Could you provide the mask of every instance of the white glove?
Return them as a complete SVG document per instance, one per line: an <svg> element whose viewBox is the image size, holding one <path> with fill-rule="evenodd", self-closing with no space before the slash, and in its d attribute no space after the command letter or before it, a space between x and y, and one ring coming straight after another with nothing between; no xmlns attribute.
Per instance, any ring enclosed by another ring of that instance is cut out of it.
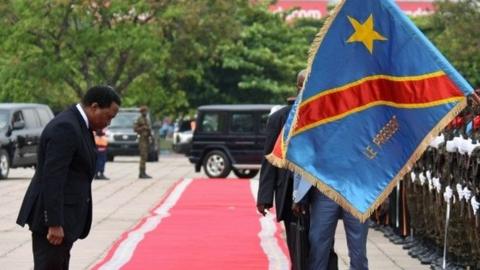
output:
<svg viewBox="0 0 480 270"><path fill-rule="evenodd" d="M428 183L429 191L432 191L434 189L433 180L432 178L428 178Z"/></svg>
<svg viewBox="0 0 480 270"><path fill-rule="evenodd" d="M434 177L432 180L434 188L435 188L437 193L440 193L441 191L441 186L440 179L438 177Z"/></svg>
<svg viewBox="0 0 480 270"><path fill-rule="evenodd" d="M472 139L468 138L469 139L465 139L462 137L461 139L460 137L458 149L459 153L463 154L467 154L471 148L472 143ZM473 151L473 150L474 149L470 150Z"/></svg>
<svg viewBox="0 0 480 270"><path fill-rule="evenodd" d="M416 174L412 171L410 175L411 179L411 181L413 184L416 180Z"/></svg>
<svg viewBox="0 0 480 270"><path fill-rule="evenodd" d="M456 188L458 195L458 196L460 202L463 198L464 197L462 185L458 183L456 186Z"/></svg>
<svg viewBox="0 0 480 270"><path fill-rule="evenodd" d="M423 172L422 171L419 175L420 183L422 186L424 185L426 178Z"/></svg>
<svg viewBox="0 0 480 270"><path fill-rule="evenodd" d="M426 176L429 181L431 181L431 171L427 170L426 172Z"/></svg>
<svg viewBox="0 0 480 270"><path fill-rule="evenodd" d="M465 187L463 190L463 195L465 199L467 202L467 204L470 199L472 194L472 192L467 188L469 187Z"/></svg>
<svg viewBox="0 0 480 270"><path fill-rule="evenodd" d="M476 215L477 212L480 207L480 203L477 201L475 196L474 195L471 199L471 203L474 215Z"/></svg>
<svg viewBox="0 0 480 270"><path fill-rule="evenodd" d="M443 134L441 134L435 138L430 144L431 147L438 149L440 144L444 142L445 140L445 138Z"/></svg>
<svg viewBox="0 0 480 270"><path fill-rule="evenodd" d="M450 200L453 196L453 191L450 186L447 186L443 195L444 197L445 202L450 203Z"/></svg>

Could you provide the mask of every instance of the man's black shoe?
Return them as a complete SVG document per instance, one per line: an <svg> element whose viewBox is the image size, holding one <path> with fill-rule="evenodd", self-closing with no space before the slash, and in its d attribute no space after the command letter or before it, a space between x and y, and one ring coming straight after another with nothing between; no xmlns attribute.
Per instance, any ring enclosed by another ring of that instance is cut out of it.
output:
<svg viewBox="0 0 480 270"><path fill-rule="evenodd" d="M405 244L413 242L416 242L417 241L416 238L415 238L411 235L409 235L409 236L405 238Z"/></svg>
<svg viewBox="0 0 480 270"><path fill-rule="evenodd" d="M152 177L145 173L140 173L139 178L142 179L151 179Z"/></svg>
<svg viewBox="0 0 480 270"><path fill-rule="evenodd" d="M101 180L109 180L108 176L107 178L103 173L100 173L96 174L96 175L94 179Z"/></svg>
<svg viewBox="0 0 480 270"><path fill-rule="evenodd" d="M421 250L425 249L425 247L422 243L418 243L418 244L411 248L408 253L410 254L411 253L417 253Z"/></svg>
<svg viewBox="0 0 480 270"><path fill-rule="evenodd" d="M408 253L408 254L414 258L417 258L422 255L429 251L429 249L428 248L424 246L420 246L419 248L410 250Z"/></svg>
<svg viewBox="0 0 480 270"><path fill-rule="evenodd" d="M404 237L403 237L398 234L394 233L394 234L387 236L388 239L393 242L395 240L397 240L398 242L399 239L404 240Z"/></svg>
<svg viewBox="0 0 480 270"><path fill-rule="evenodd" d="M447 262L446 267L447 268L443 268L441 264L439 265L432 265L431 264L430 269L435 270L441 270L450 269L450 270L452 269L452 265L451 264Z"/></svg>
<svg viewBox="0 0 480 270"><path fill-rule="evenodd" d="M432 264L439 256L439 255L435 250L431 250L433 251L427 253L422 256L419 257L421 264Z"/></svg>
<svg viewBox="0 0 480 270"><path fill-rule="evenodd" d="M378 224L378 226L374 227L375 230L381 232L383 232L385 230L386 226L382 224Z"/></svg>
<svg viewBox="0 0 480 270"><path fill-rule="evenodd" d="M394 230L393 229L393 228L388 226L387 228L386 226L383 232L384 236L387 237L393 234L395 234Z"/></svg>
<svg viewBox="0 0 480 270"><path fill-rule="evenodd" d="M394 237L393 239L390 239L392 243L398 245L402 245L406 242L405 238L404 238L400 236L396 236L398 237Z"/></svg>
<svg viewBox="0 0 480 270"><path fill-rule="evenodd" d="M416 240L413 240L405 244L402 248L405 249L410 249L415 247L420 244L420 241Z"/></svg>
<svg viewBox="0 0 480 270"><path fill-rule="evenodd" d="M375 222L371 220L368 221L369 228L373 229L378 230L378 228L380 225Z"/></svg>
<svg viewBox="0 0 480 270"><path fill-rule="evenodd" d="M443 255L441 255L436 259L431 263L431 264L435 266L441 266L443 262Z"/></svg>

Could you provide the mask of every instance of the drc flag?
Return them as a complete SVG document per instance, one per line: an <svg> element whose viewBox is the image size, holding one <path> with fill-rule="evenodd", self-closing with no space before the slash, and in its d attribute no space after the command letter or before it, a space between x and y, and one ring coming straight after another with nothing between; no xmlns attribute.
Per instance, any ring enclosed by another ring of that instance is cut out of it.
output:
<svg viewBox="0 0 480 270"><path fill-rule="evenodd" d="M267 158L277 166L290 168L363 222L378 207L421 155L431 140L466 106L466 96L473 93L473 89L402 12L392 0L344 0L338 4L313 43L308 62L308 73L305 84L294 105L273 151Z"/></svg>

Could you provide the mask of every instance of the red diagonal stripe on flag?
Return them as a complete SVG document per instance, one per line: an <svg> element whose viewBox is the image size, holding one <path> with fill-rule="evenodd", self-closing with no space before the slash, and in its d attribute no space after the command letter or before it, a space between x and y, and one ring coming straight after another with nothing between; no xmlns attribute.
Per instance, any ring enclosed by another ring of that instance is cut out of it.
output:
<svg viewBox="0 0 480 270"><path fill-rule="evenodd" d="M320 96L301 104L295 128L295 133L300 130L309 128L309 126L329 120L329 119L376 102L393 103L404 106L408 104L408 108L423 107L429 103L434 103L429 106L436 106L435 102L464 96L463 94L445 74L440 76L432 77L419 80L394 80L387 78L381 78L369 80L352 86L343 90Z"/></svg>
<svg viewBox="0 0 480 270"><path fill-rule="evenodd" d="M283 149L283 142L284 130L282 127L282 131L279 134L277 138L273 149L272 150L271 155L280 160L284 160Z"/></svg>

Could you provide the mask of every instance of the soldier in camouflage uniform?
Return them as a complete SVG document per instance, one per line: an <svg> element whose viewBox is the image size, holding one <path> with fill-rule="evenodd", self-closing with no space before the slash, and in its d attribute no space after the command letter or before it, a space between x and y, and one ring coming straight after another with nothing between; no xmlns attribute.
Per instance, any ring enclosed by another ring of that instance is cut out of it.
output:
<svg viewBox="0 0 480 270"><path fill-rule="evenodd" d="M139 178L146 179L152 178L146 174L146 163L148 156L148 152L149 142L151 134L151 129L148 123L147 118L148 109L146 106L142 106L140 109L141 114L135 123L134 128L135 132L139 135L139 147L140 159Z"/></svg>

